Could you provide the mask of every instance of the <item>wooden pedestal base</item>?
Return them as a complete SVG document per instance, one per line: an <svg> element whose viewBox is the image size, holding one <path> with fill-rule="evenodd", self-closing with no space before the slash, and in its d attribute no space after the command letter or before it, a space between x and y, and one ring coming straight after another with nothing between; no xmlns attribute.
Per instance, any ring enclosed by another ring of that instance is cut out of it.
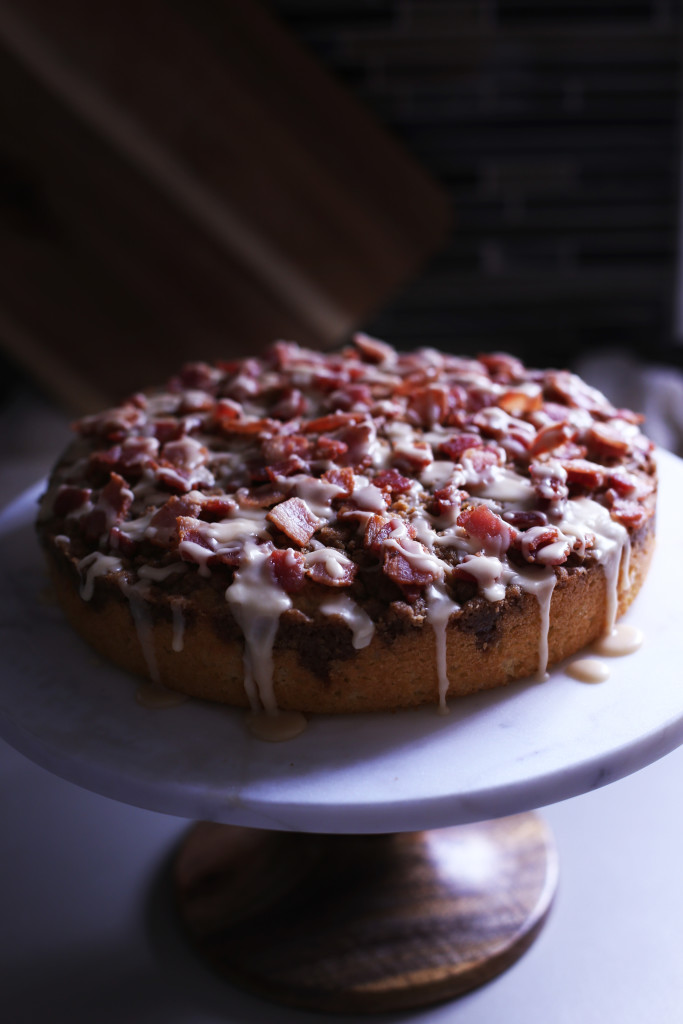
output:
<svg viewBox="0 0 683 1024"><path fill-rule="evenodd" d="M552 837L542 820L534 814L522 814L485 823L425 832L355 836L270 832L206 823L197 824L186 837L175 863L175 883L181 916L192 941L203 957L233 982L281 1003L327 1012L372 1012L410 1008L452 998L493 978L518 959L534 939L549 911L557 881L557 861Z"/></svg>

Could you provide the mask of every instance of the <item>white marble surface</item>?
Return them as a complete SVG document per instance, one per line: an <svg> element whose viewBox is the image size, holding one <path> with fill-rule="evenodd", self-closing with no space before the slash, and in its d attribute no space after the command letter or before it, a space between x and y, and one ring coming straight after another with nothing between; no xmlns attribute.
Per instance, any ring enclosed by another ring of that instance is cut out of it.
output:
<svg viewBox="0 0 683 1024"><path fill-rule="evenodd" d="M195 960L176 931L161 870L188 823L178 818L133 807L89 792L40 768L0 740L0 913L0 989L4 1019L16 1024L218 1024L308 1024L323 1017L277 1008L219 982ZM679 1023L683 1018L683 816L678 812L683 782L683 747L629 777L542 811L554 831L560 852L560 886L549 921L529 952L512 968L489 985L452 1003L411 1014L382 1016L383 1022L415 1021L424 1024L603 1024ZM36 421L33 401L22 414L18 431L9 435L18 457L0 462L0 505L44 472L63 444L58 416L54 432L41 432L38 443L22 451L23 423ZM677 622L678 651L673 664L680 664L683 642ZM330 1021L346 1024L349 1018L330 1017Z"/></svg>
<svg viewBox="0 0 683 1024"><path fill-rule="evenodd" d="M0 642L5 660L0 690L0 731L14 746L59 775L110 797L158 811L253 826L314 831L388 831L440 827L548 804L612 782L672 750L683 740L683 685L679 669L683 645L680 622L683 550L678 542L678 510L683 504L683 461L662 451L659 539L650 577L627 618L645 630L646 642L637 654L610 661L611 675L607 682L592 686L569 678L559 666L546 683L527 682L453 703L450 716L439 716L432 708L390 715L314 716L304 734L282 745L260 742L247 734L243 713L196 701L162 711L143 708L133 699L137 682L98 660L63 622L60 612L40 599L45 580L32 526L38 488L24 495L0 517L0 556L4 569L0 591Z"/></svg>
<svg viewBox="0 0 683 1024"><path fill-rule="evenodd" d="M330 1017L278 1008L215 979L194 957L177 930L160 872L188 824L180 819L131 807L85 791L46 772L0 741L0 909L0 987L3 1019L12 1024L306 1024L323 1020L351 1024L351 1017ZM383 1015L380 1021L442 1024L679 1024L683 1017L683 817L679 812L683 773L683 747L657 763L617 783L543 810L560 848L560 883L554 907L540 937L516 965L485 987L449 1004L409 1014Z"/></svg>

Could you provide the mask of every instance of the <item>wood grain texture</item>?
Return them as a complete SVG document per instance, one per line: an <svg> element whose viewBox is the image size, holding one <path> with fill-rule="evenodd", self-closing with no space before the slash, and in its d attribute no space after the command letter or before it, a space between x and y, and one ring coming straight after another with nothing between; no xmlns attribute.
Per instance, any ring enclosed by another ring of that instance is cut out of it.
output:
<svg viewBox="0 0 683 1024"><path fill-rule="evenodd" d="M175 864L175 882L181 918L197 951L228 979L275 1001L324 1012L368 1013L417 1007L452 998L492 979L517 960L533 941L549 911L557 881L557 861L552 838L542 820L532 813L479 824L428 832L365 836L331 836L265 832L209 823L197 824L183 842Z"/></svg>
<svg viewBox="0 0 683 1024"><path fill-rule="evenodd" d="M284 335L318 347L332 346L408 279L444 237L450 211L444 193L418 165L255 0L223 4L159 0L94 7L83 0L24 0L3 5L0 14L0 257L6 272L0 285L0 342L75 407L92 407L100 399L163 380L183 359L248 355Z"/></svg>

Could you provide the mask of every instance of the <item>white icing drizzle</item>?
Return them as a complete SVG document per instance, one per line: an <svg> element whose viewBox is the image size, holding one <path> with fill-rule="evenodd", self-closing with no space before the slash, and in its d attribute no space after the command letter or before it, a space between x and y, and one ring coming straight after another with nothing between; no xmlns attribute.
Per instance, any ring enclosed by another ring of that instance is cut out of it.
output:
<svg viewBox="0 0 683 1024"><path fill-rule="evenodd" d="M517 585L525 592L533 594L538 602L540 618L540 624L538 648L538 664L536 676L537 680L544 681L547 677L547 670L549 650L548 644L551 601L556 582L556 577L552 568L547 568L541 573L532 574L523 570L512 571L509 577L509 582Z"/></svg>
<svg viewBox="0 0 683 1024"><path fill-rule="evenodd" d="M315 516L324 521L329 520L332 500L344 492L340 486L322 480L302 474L280 479L285 484L292 494L304 500Z"/></svg>
<svg viewBox="0 0 683 1024"><path fill-rule="evenodd" d="M477 581L479 588L489 602L496 603L505 599L506 584L503 580L504 567L500 559L494 556L477 555L467 554L460 563L462 568Z"/></svg>
<svg viewBox="0 0 683 1024"><path fill-rule="evenodd" d="M376 512L382 512L386 511L386 505L383 493L379 488L372 484L369 484L364 477L356 477L356 481L360 486L354 486L352 497L357 504L359 508Z"/></svg>
<svg viewBox="0 0 683 1024"><path fill-rule="evenodd" d="M95 578L122 571L123 566L120 558L106 555L100 552L93 552L78 562L77 567L82 576L82 581L80 589L80 595L83 600L90 601L94 592Z"/></svg>
<svg viewBox="0 0 683 1024"><path fill-rule="evenodd" d="M323 562L328 575L334 579L342 579L346 574L347 568L352 564L351 559L338 549L325 547L323 546L305 554L306 565L311 565L316 563Z"/></svg>
<svg viewBox="0 0 683 1024"><path fill-rule="evenodd" d="M536 494L530 481L513 470L494 467L495 471L493 478L485 484L474 487L477 497L501 503L513 503L518 508L527 508L532 507L536 500Z"/></svg>
<svg viewBox="0 0 683 1024"><path fill-rule="evenodd" d="M420 481L425 485L430 485L437 489L441 488L450 482L455 482L456 486L464 482L465 478L459 467L451 461L447 460L439 460L432 463L423 470L420 474Z"/></svg>
<svg viewBox="0 0 683 1024"><path fill-rule="evenodd" d="M450 598L442 585L431 585L426 592L427 611L426 617L434 631L436 643L436 658L439 700L439 713L447 714L449 709L446 701L450 683L448 673L447 648L447 628L451 615L459 610L460 606Z"/></svg>
<svg viewBox="0 0 683 1024"><path fill-rule="evenodd" d="M593 553L603 567L607 587L606 599L607 607L605 633L610 633L613 629L618 608L619 583L627 580L630 561L630 537L625 527L613 520L606 508L590 499L581 498L567 504L561 524L561 529L564 535L574 538L578 543L579 554L583 554L587 548L588 540L594 539Z"/></svg>
<svg viewBox="0 0 683 1024"><path fill-rule="evenodd" d="M177 652L182 651L184 646L185 618L183 611L179 604L175 603L172 606L172 651Z"/></svg>
<svg viewBox="0 0 683 1024"><path fill-rule="evenodd" d="M120 585L122 591L127 598L138 639L149 675L154 683L160 684L160 675L154 647L154 624L144 589L144 585L130 585L122 581Z"/></svg>
<svg viewBox="0 0 683 1024"><path fill-rule="evenodd" d="M365 647L371 642L375 629L374 623L368 614L354 601L346 595L336 595L322 603L319 611L328 616L337 615L344 619L352 631L352 644L355 649L361 649Z"/></svg>
<svg viewBox="0 0 683 1024"><path fill-rule="evenodd" d="M268 570L267 561L271 550L256 545L253 541L248 539L244 545L240 566L225 594L235 619L242 631L245 643L244 656L245 686L253 711L258 711L261 707L269 714L277 714L277 707L274 692L273 667L273 646L281 615L292 607L292 601L288 594L274 582Z"/></svg>
<svg viewBox="0 0 683 1024"><path fill-rule="evenodd" d="M143 579L149 580L155 582L160 582L165 580L172 575L186 572L189 567L187 563L177 562L164 567L156 567L148 565L141 566L138 570L138 576Z"/></svg>

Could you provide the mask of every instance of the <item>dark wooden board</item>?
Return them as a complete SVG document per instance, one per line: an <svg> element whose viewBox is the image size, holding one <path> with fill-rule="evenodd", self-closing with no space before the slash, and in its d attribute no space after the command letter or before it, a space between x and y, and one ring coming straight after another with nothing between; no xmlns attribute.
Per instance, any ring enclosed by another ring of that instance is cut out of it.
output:
<svg viewBox="0 0 683 1024"><path fill-rule="evenodd" d="M165 377L184 359L248 355L283 335L321 348L334 345L410 278L444 238L451 212L443 191L260 4L249 0L223 4L161 0L94 5L81 0L12 0L0 9L0 343L73 408L83 408Z"/></svg>

